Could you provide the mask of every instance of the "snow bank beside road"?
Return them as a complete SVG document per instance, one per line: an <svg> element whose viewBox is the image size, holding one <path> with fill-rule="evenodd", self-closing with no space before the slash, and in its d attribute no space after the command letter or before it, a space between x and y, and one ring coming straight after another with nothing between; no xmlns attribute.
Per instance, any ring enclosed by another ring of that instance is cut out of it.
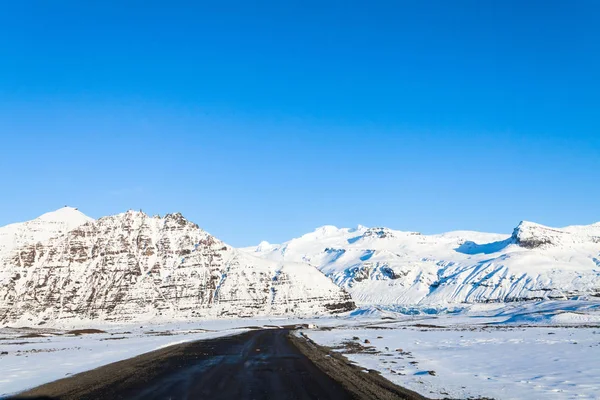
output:
<svg viewBox="0 0 600 400"><path fill-rule="evenodd" d="M198 323L176 323L161 325L134 326L130 325L114 326L104 329L105 333L74 334L63 331L34 329L27 330L6 328L0 330L0 398L49 382L115 362L172 345L191 341L208 339L245 332L250 325L277 324L283 320L225 320L223 321L209 321Z"/></svg>

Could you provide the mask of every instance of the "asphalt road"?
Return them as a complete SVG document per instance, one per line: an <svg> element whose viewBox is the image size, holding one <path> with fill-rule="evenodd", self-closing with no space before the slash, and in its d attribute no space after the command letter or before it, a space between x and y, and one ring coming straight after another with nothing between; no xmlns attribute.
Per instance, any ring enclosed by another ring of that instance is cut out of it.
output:
<svg viewBox="0 0 600 400"><path fill-rule="evenodd" d="M329 375L321 369L308 357L300 350L296 339L290 340L289 331L281 329L251 331L240 335L174 346L115 363L44 385L22 394L18 398L59 399L161 399L232 399L236 400L289 399L337 399L421 398L396 392L382 389L380 383L374 382L362 371L344 362L326 367L330 369ZM324 363L337 362L330 354L317 355ZM313 346L314 355L321 353ZM375 389L362 390L370 385ZM310 344L306 342L301 347Z"/></svg>
<svg viewBox="0 0 600 400"><path fill-rule="evenodd" d="M322 372L306 357L299 353L287 339L287 331L279 330L256 331L244 342L235 341L221 349L220 354L200 362L191 367L163 377L150 386L138 391L131 399L157 400L161 399L348 399L352 398L340 385Z"/></svg>

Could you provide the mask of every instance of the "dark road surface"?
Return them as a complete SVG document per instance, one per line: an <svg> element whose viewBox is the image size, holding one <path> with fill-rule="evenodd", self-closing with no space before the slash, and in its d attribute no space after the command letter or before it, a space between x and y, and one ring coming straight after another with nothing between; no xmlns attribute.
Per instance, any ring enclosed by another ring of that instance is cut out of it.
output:
<svg viewBox="0 0 600 400"><path fill-rule="evenodd" d="M166 399L171 398L188 399L351 399L348 393L336 382L316 368L312 362L298 352L287 339L287 332L280 330L258 331L244 343L234 343L225 353L200 362L190 368L162 378L129 399Z"/></svg>
<svg viewBox="0 0 600 400"><path fill-rule="evenodd" d="M275 329L253 331L235 336L195 342L174 346L115 363L44 385L22 394L18 398L75 399L174 399L233 399L237 400L256 399L374 399L422 398L415 394L393 385L376 375L375 380L366 373L319 351L307 342L299 343L297 339L290 339L288 330ZM309 351L301 352L298 347L312 346ZM321 369L312 362L318 357L317 363ZM329 376L322 369L329 370Z"/></svg>

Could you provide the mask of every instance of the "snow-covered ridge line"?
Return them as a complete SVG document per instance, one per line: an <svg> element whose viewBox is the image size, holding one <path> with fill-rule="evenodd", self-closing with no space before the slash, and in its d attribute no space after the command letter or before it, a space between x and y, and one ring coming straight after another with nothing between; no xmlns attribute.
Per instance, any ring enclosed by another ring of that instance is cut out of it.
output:
<svg viewBox="0 0 600 400"><path fill-rule="evenodd" d="M600 223L584 226L571 226L563 228L552 228L523 220L510 235L464 231L449 232L435 235L424 235L414 232L404 232L382 227L337 228L333 226L324 226L300 237L281 244L262 242L259 246L242 249L247 252L265 258L280 261L292 261L309 263L319 269L340 286L347 289L359 304L439 304L485 302L505 302L540 299L568 299L582 297L600 297Z"/></svg>
<svg viewBox="0 0 600 400"><path fill-rule="evenodd" d="M598 398L600 365L597 360L600 355L598 340L598 327L600 323L600 302L572 301L544 301L499 305L489 304L463 305L461 310L448 313L411 315L390 311L374 310L370 313L359 313L354 319L355 325L338 326L325 330L305 330L301 333L320 344L334 349L365 369L378 371L386 378L397 384L420 393L428 398L455 399L487 398L502 399L551 399Z"/></svg>
<svg viewBox="0 0 600 400"><path fill-rule="evenodd" d="M534 248L544 246L554 246L570 244L591 243L600 243L600 223L584 226L571 226L563 228L553 228L526 221L522 221L515 229L512 236L516 243L525 248Z"/></svg>
<svg viewBox="0 0 600 400"><path fill-rule="evenodd" d="M32 224L25 222L23 231L28 239L6 247L0 258L0 324L19 322L25 324L54 324L75 319L111 321L165 320L230 316L245 317L260 315L308 315L347 311L355 307L348 294L315 269L305 264L264 260L234 249L201 229L178 213L151 217L142 212L130 211L98 219L80 218L83 224L61 222L61 228L39 231L30 238L27 228ZM60 211L61 216L70 221L76 210ZM55 223L57 218L44 218Z"/></svg>
<svg viewBox="0 0 600 400"><path fill-rule="evenodd" d="M93 219L85 215L75 208L65 207L53 212L46 213L37 218L30 221L15 223L0 227L0 257L12 249L19 246L47 240L53 237L66 233L83 224L94 221Z"/></svg>

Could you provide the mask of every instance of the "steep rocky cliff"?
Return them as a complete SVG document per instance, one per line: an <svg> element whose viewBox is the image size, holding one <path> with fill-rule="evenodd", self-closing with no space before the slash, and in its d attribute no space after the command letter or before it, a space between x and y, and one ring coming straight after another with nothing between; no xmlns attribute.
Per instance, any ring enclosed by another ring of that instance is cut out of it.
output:
<svg viewBox="0 0 600 400"><path fill-rule="evenodd" d="M355 306L348 294L311 266L260 259L234 249L205 232L179 214L170 214L163 217L150 217L143 213L130 211L125 213L88 222L48 240L34 241L8 249L0 259L0 323L19 321L45 323L75 318L114 321L177 319L199 317L274 315L298 315L348 311Z"/></svg>

